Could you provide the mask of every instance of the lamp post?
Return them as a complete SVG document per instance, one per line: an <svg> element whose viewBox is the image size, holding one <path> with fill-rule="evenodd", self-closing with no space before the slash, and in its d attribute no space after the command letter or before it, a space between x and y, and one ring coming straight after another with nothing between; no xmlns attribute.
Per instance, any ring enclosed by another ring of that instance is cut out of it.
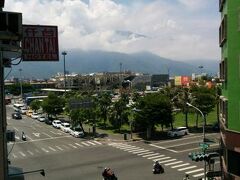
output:
<svg viewBox="0 0 240 180"><path fill-rule="evenodd" d="M62 52L64 63L64 90L66 94L66 75L65 62L65 57L67 54L67 52L65 51Z"/></svg>
<svg viewBox="0 0 240 180"><path fill-rule="evenodd" d="M22 82L22 72L21 74L22 70L21 68L19 69L20 75L20 89L21 99L23 99L23 95Z"/></svg>
<svg viewBox="0 0 240 180"><path fill-rule="evenodd" d="M187 102L186 104L190 107L191 107L197 110L201 115L203 119L203 143L205 143L205 129L206 121L205 116L200 109L193 105ZM206 161L204 161L204 180L206 180ZM205 147L204 149L204 155L205 153Z"/></svg>

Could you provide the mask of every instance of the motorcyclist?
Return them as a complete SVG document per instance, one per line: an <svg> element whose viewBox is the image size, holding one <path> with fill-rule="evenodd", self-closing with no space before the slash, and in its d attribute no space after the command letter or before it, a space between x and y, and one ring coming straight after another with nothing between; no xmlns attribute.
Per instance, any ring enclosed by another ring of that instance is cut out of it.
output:
<svg viewBox="0 0 240 180"><path fill-rule="evenodd" d="M161 165L158 161L155 161L154 165L153 163L153 173L163 173L164 171L163 167Z"/></svg>
<svg viewBox="0 0 240 180"><path fill-rule="evenodd" d="M183 179L184 180L190 180L189 175L187 173Z"/></svg>
<svg viewBox="0 0 240 180"><path fill-rule="evenodd" d="M105 168L103 172L102 173L103 178L104 176L104 180L117 180L117 178L114 173L110 168Z"/></svg>
<svg viewBox="0 0 240 180"><path fill-rule="evenodd" d="M25 142L26 138L25 133L22 131L22 140L24 140Z"/></svg>

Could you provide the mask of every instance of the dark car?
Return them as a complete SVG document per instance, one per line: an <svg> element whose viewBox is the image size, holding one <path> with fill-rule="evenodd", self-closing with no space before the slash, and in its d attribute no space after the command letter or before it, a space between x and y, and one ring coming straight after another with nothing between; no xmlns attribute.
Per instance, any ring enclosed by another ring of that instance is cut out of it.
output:
<svg viewBox="0 0 240 180"><path fill-rule="evenodd" d="M17 113L13 113L12 116L13 119L22 119L22 118L21 114L16 112Z"/></svg>
<svg viewBox="0 0 240 180"><path fill-rule="evenodd" d="M52 120L48 118L46 118L45 121L46 124L51 125L52 125Z"/></svg>

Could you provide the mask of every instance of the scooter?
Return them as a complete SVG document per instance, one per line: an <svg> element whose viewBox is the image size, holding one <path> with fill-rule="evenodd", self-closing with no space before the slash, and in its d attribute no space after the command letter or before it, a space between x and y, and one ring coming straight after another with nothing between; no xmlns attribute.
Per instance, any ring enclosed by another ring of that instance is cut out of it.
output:
<svg viewBox="0 0 240 180"><path fill-rule="evenodd" d="M22 134L22 140L25 141L27 140L26 137L25 133L23 131Z"/></svg>
<svg viewBox="0 0 240 180"><path fill-rule="evenodd" d="M152 171L153 171L153 174L160 174L164 173L164 169L161 165L158 167L154 167Z"/></svg>

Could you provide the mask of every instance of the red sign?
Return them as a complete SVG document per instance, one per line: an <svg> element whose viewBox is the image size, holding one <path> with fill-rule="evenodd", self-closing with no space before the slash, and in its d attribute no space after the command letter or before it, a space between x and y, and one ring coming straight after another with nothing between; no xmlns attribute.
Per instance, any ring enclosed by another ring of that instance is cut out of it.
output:
<svg viewBox="0 0 240 180"><path fill-rule="evenodd" d="M181 82L183 86L188 86L191 80L189 76L181 76Z"/></svg>
<svg viewBox="0 0 240 180"><path fill-rule="evenodd" d="M58 31L57 26L52 26L32 25L23 25L23 38L22 42L23 56L23 61L58 61L59 59L58 38Z"/></svg>

